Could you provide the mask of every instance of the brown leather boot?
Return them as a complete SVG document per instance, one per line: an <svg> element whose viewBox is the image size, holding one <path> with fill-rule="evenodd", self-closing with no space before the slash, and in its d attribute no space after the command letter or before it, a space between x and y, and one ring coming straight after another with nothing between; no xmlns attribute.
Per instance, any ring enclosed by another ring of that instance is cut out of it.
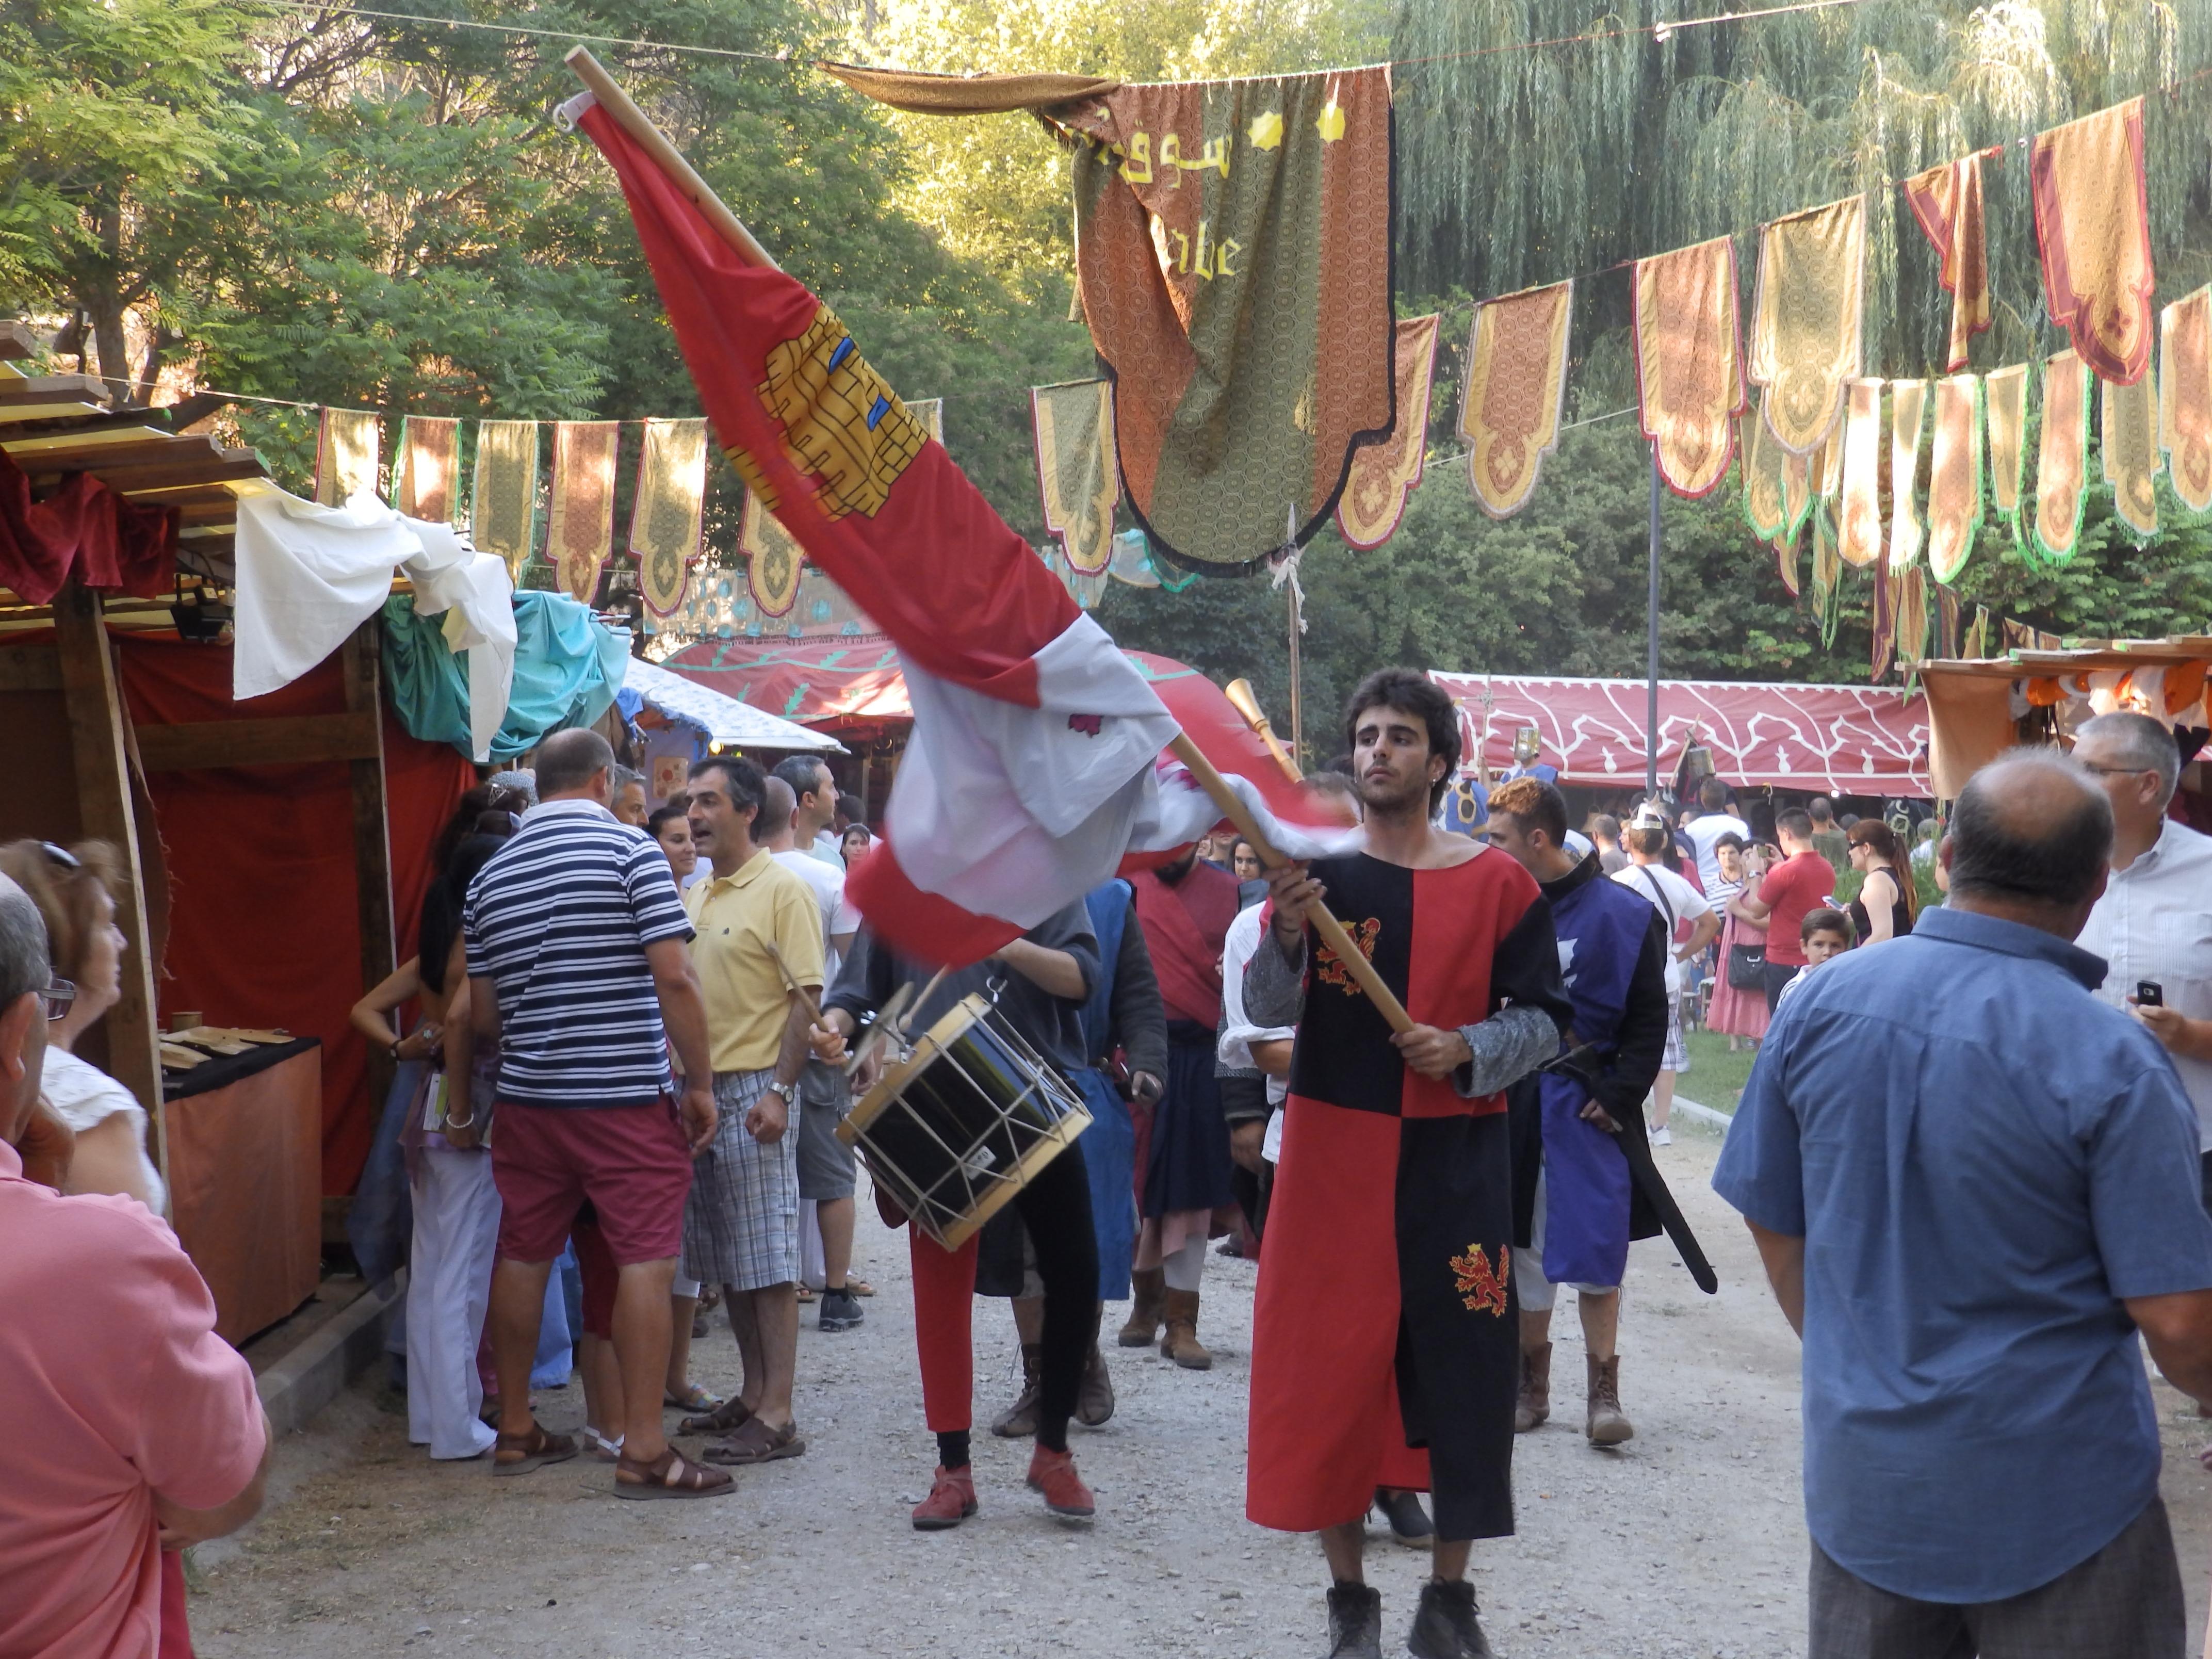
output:
<svg viewBox="0 0 2212 1659"><path fill-rule="evenodd" d="M1089 1350L1079 1387L1076 1413L1077 1419L1088 1427L1099 1427L1112 1418L1117 1404L1109 1373L1098 1346L1095 1342Z"/></svg>
<svg viewBox="0 0 2212 1659"><path fill-rule="evenodd" d="M1548 1387L1553 1345L1547 1341L1521 1352L1521 1379L1515 1413L1515 1432L1528 1433L1549 1419Z"/></svg>
<svg viewBox="0 0 2212 1659"><path fill-rule="evenodd" d="M1200 1308L1200 1292L1170 1290L1165 1291L1165 1332L1160 1344L1160 1353L1182 1368L1200 1370L1211 1369L1212 1356L1197 1340L1196 1326Z"/></svg>
<svg viewBox="0 0 2212 1659"><path fill-rule="evenodd" d="M1601 1361L1588 1357L1587 1417L1586 1436L1594 1445L1610 1447L1620 1444L1633 1437L1633 1425L1620 1407L1618 1385L1619 1356Z"/></svg>
<svg viewBox="0 0 2212 1659"><path fill-rule="evenodd" d="M993 1434L1000 1437L1016 1438L1033 1437L1036 1431L1042 1384L1042 1345L1023 1343L1021 1352L1025 1385L1014 1403L991 1425Z"/></svg>
<svg viewBox="0 0 2212 1659"><path fill-rule="evenodd" d="M1164 1268L1133 1272L1133 1302L1130 1316L1119 1333L1119 1345L1127 1347L1148 1347L1159 1335L1165 1290Z"/></svg>

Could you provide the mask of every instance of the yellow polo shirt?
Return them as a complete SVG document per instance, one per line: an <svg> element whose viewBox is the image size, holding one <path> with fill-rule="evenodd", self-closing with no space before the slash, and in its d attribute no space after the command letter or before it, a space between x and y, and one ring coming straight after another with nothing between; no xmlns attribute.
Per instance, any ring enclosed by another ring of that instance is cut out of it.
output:
<svg viewBox="0 0 2212 1659"><path fill-rule="evenodd" d="M825 976L822 925L816 900L805 883L762 849L732 875L696 881L682 896L696 933L690 948L703 993L712 1062L716 1073L767 1070L777 1060L787 1016L788 987L765 945L773 942L793 978L817 994Z"/></svg>

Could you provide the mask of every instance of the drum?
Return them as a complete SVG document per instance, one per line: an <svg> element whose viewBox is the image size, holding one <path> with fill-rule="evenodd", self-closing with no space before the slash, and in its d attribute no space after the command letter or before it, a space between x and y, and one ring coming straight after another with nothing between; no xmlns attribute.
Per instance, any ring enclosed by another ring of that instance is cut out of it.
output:
<svg viewBox="0 0 2212 1659"><path fill-rule="evenodd" d="M883 1076L836 1127L840 1139L857 1148L871 1172L918 1227L947 1250L957 1249L1090 1125L1091 1117L1076 1091L1019 1036L985 996L975 993L946 1013L910 1047L895 1053Z"/></svg>

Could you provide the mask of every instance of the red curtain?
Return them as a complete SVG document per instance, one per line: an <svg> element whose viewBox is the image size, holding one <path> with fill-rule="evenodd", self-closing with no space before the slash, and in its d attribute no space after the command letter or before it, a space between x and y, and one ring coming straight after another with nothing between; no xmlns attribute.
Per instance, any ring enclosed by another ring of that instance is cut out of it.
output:
<svg viewBox="0 0 2212 1659"><path fill-rule="evenodd" d="M322 1190L331 1196L352 1191L368 1153L378 1105L368 1097L368 1049L346 1019L362 988L349 766L338 762L153 773L149 781L164 843L173 903L164 977L156 988L165 1025L171 1009L197 1010L214 1024L282 1027L324 1042ZM335 656L292 685L242 704L232 702L230 648L185 642L171 634L118 634L125 700L137 726L343 713L344 696ZM410 738L386 709L383 712L386 805L399 961L410 957L435 834L476 776L471 763L450 748Z"/></svg>

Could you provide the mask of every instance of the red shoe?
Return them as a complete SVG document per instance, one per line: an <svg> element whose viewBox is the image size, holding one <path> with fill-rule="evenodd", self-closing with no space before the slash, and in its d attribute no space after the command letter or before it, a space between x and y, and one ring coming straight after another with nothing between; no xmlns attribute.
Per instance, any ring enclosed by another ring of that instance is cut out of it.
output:
<svg viewBox="0 0 2212 1659"><path fill-rule="evenodd" d="M1036 1448L1027 1478L1028 1486L1042 1493L1051 1513L1066 1520L1089 1522L1095 1516L1094 1497L1077 1472L1071 1452L1050 1451L1039 1443Z"/></svg>
<svg viewBox="0 0 2212 1659"><path fill-rule="evenodd" d="M937 1468L930 1494L912 1512L913 1526L919 1530L950 1529L979 1511L970 1467L950 1471L940 1466Z"/></svg>

